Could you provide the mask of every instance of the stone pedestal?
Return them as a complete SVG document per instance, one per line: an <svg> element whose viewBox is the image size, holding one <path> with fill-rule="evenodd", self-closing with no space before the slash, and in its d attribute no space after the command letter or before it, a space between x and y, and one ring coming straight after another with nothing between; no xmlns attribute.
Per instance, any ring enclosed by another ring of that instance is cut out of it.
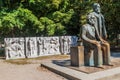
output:
<svg viewBox="0 0 120 80"><path fill-rule="evenodd" d="M82 46L75 46L77 47L72 47L70 48L71 52L70 51L71 62L71 66L77 66L75 67L84 66L84 47Z"/></svg>

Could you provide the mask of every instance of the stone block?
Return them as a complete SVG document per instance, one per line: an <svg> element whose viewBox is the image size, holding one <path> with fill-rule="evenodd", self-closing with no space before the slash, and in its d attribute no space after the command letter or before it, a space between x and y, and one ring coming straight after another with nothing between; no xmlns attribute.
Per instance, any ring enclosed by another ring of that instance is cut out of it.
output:
<svg viewBox="0 0 120 80"><path fill-rule="evenodd" d="M77 66L75 67L84 66L84 47L82 46L75 46L77 47L72 47L70 48L71 52L70 51L71 62L71 66Z"/></svg>

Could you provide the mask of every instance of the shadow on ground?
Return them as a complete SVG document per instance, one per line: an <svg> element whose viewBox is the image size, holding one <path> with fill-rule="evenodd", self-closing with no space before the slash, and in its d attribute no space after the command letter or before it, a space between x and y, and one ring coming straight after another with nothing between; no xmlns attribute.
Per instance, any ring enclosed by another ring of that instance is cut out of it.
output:
<svg viewBox="0 0 120 80"><path fill-rule="evenodd" d="M118 58L120 58L120 52L111 52L111 57Z"/></svg>
<svg viewBox="0 0 120 80"><path fill-rule="evenodd" d="M67 67L65 66L70 66L70 60L69 59L67 60L52 60L52 63L57 64L57 65Z"/></svg>
<svg viewBox="0 0 120 80"><path fill-rule="evenodd" d="M0 59L5 59L5 53L3 48L0 48Z"/></svg>

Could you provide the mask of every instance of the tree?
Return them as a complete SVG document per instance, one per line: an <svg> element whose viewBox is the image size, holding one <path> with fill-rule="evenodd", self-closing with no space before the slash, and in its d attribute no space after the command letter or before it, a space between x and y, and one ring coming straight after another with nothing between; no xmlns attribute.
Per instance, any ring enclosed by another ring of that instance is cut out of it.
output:
<svg viewBox="0 0 120 80"><path fill-rule="evenodd" d="M95 2L101 3L100 4L102 8L102 12L105 17L106 21L106 25L109 37L109 39L113 41L117 35L119 32L120 34L120 26L119 28L120 22L120 5L119 7L120 1L118 0L1 0L0 3L0 10L1 8L0 15L0 27L1 33L0 31L0 36L6 37L11 36L39 36L43 35L45 36L64 35L79 35L81 26L86 23L86 15L90 12L92 11L92 4Z"/></svg>

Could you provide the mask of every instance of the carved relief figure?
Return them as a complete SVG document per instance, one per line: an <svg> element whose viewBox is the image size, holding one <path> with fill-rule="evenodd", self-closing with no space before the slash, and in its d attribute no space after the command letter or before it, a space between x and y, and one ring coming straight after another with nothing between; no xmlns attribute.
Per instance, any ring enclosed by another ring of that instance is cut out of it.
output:
<svg viewBox="0 0 120 80"><path fill-rule="evenodd" d="M70 53L70 46L71 38L68 36L61 36L60 39L60 50L62 54L65 54Z"/></svg>
<svg viewBox="0 0 120 80"><path fill-rule="evenodd" d="M37 57L38 56L37 53L37 49L36 38L34 37L35 38L32 37L30 38L26 38L26 53L27 57L33 58L31 57Z"/></svg>
<svg viewBox="0 0 120 80"><path fill-rule="evenodd" d="M44 55L48 55L50 52L49 53L50 49L50 38L48 37L43 37L43 47Z"/></svg>
<svg viewBox="0 0 120 80"><path fill-rule="evenodd" d="M11 41L13 41L9 38L5 38L4 40L5 44L5 49L6 59L8 59L12 57L10 53L11 49L12 51L11 46Z"/></svg>
<svg viewBox="0 0 120 80"><path fill-rule="evenodd" d="M18 45L19 43L18 47L19 45L18 52L19 56L24 56L25 58L25 55L24 48L25 50L24 45L24 41L25 43L24 38L18 38Z"/></svg>
<svg viewBox="0 0 120 80"><path fill-rule="evenodd" d="M25 58L24 49L24 39L22 38L5 38L5 47L6 59L14 59L21 58Z"/></svg>
<svg viewBox="0 0 120 80"><path fill-rule="evenodd" d="M51 37L50 42L50 47L51 45L50 49L50 53L53 54L59 54L60 53L59 50L59 38L57 37Z"/></svg>
<svg viewBox="0 0 120 80"><path fill-rule="evenodd" d="M56 52L56 54L60 54L60 48L59 50L60 46L59 38L58 37L54 37L55 39L55 44L56 42L55 47L56 48L54 48Z"/></svg>
<svg viewBox="0 0 120 80"><path fill-rule="evenodd" d="M68 40L67 41L68 45L68 49L67 53L70 53L70 48L72 44L71 36L67 36ZM73 41L73 43L74 43L74 42Z"/></svg>
<svg viewBox="0 0 120 80"><path fill-rule="evenodd" d="M37 45L38 49L38 54L39 56L44 54L43 47L43 38L41 37L37 37L37 43L38 47Z"/></svg>

